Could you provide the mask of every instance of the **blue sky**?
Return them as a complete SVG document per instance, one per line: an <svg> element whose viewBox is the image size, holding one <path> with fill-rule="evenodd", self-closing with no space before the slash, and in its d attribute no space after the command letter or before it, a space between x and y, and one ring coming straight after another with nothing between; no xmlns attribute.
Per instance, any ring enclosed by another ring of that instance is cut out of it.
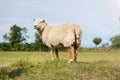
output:
<svg viewBox="0 0 120 80"><path fill-rule="evenodd" d="M120 34L120 23L119 19L120 13L120 0L0 0L0 42L2 42L4 41L2 35L9 32L10 26L12 26L15 24L19 25L17 26L25 27L28 29L28 33L27 34L31 37L27 39L27 42L33 42L34 40L34 33L36 32L33 27L34 22L33 21L34 18L44 18L49 22L47 23L56 24L61 24L67 22L74 22L80 24L81 27L83 32L82 41L82 46L87 47L95 46L94 45L92 41L94 37L98 37L102 38L102 43L100 44L109 43L110 43L110 38L116 35Z"/></svg>

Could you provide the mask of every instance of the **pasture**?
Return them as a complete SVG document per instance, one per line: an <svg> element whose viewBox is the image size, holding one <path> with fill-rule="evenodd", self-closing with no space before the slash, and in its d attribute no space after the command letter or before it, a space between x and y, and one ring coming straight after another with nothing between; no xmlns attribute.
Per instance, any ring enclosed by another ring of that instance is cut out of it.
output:
<svg viewBox="0 0 120 80"><path fill-rule="evenodd" d="M83 51L85 52L79 52L77 60L79 62L75 63L68 63L69 53L67 52L60 52L60 60L57 60L51 61L50 54L47 52L0 52L0 80L3 80L9 78L9 74L11 71L21 67L21 64L25 69L26 71L24 75L20 76L15 75L15 73L14 72L15 78L14 76L15 80L119 80L120 78L120 53L116 51L110 52L112 51L105 51L107 52L99 51L87 52ZM12 80L13 76L12 79L10 76L10 80Z"/></svg>

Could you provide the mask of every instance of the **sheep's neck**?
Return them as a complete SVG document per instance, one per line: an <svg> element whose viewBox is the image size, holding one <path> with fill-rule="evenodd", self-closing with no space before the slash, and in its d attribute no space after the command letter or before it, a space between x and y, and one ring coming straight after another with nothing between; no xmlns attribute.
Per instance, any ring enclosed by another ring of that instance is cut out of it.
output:
<svg viewBox="0 0 120 80"><path fill-rule="evenodd" d="M44 37L48 35L50 30L51 30L52 27L50 25L46 25L42 31L41 34L42 37L44 34Z"/></svg>
<svg viewBox="0 0 120 80"><path fill-rule="evenodd" d="M38 31L41 36L42 36L42 34L46 27L46 24L44 24L43 28L39 29Z"/></svg>

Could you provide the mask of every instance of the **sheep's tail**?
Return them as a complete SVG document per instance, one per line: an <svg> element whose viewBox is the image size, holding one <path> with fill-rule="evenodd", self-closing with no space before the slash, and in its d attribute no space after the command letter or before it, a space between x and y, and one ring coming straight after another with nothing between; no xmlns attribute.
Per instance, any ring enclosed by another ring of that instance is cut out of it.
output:
<svg viewBox="0 0 120 80"><path fill-rule="evenodd" d="M76 49L80 47L81 42L82 32L80 29L76 29L74 30L75 38L75 46L74 46Z"/></svg>

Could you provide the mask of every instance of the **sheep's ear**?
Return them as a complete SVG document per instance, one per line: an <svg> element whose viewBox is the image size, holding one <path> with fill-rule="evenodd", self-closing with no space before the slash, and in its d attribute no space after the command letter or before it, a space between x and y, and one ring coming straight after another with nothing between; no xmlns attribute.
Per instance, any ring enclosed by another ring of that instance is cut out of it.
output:
<svg viewBox="0 0 120 80"><path fill-rule="evenodd" d="M45 23L45 19L43 19L44 24Z"/></svg>
<svg viewBox="0 0 120 80"><path fill-rule="evenodd" d="M35 21L35 19L32 20Z"/></svg>

